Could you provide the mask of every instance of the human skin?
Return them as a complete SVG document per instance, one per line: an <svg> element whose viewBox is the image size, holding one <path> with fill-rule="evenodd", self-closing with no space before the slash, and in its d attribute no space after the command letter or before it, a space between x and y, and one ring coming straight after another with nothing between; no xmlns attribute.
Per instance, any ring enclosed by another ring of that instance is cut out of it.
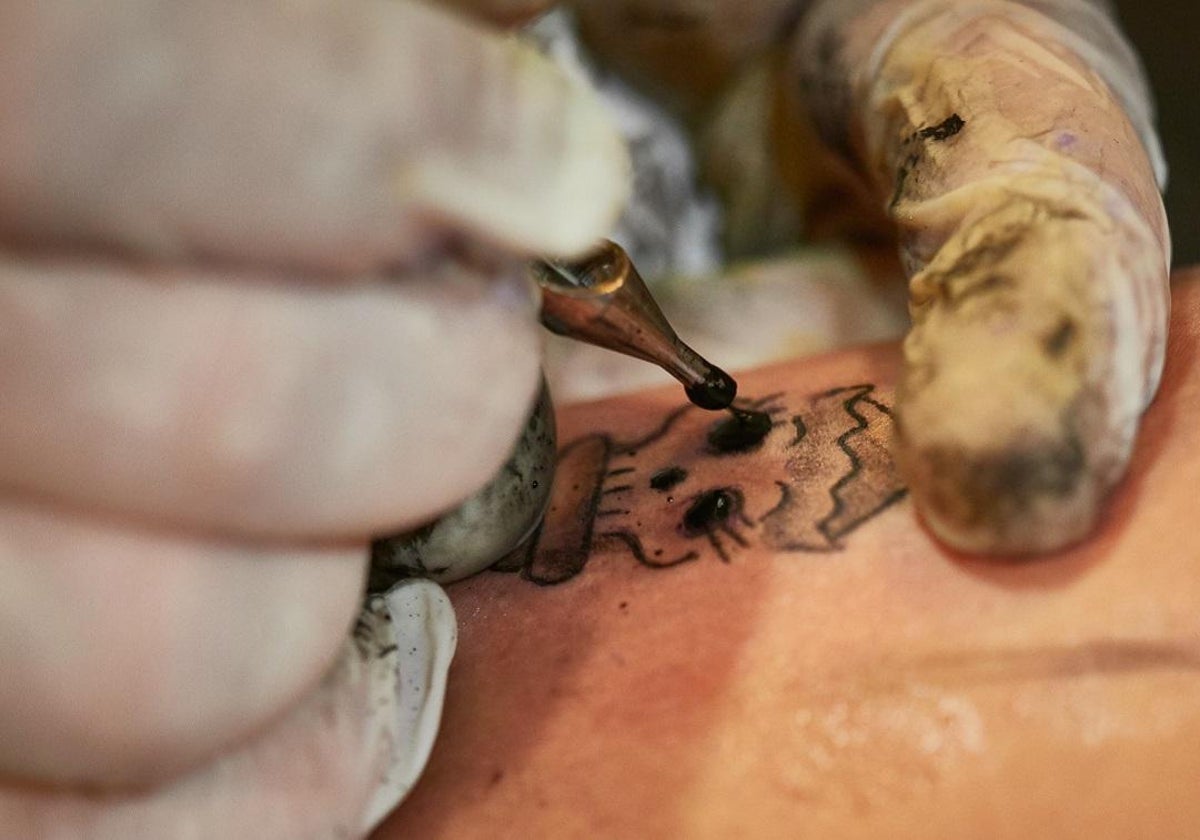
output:
<svg viewBox="0 0 1200 840"><path fill-rule="evenodd" d="M441 732L425 777L375 837L1189 837L1200 825L1200 577L1195 574L1195 476L1200 475L1200 448L1192 415L1200 409L1200 267L1177 275L1163 387L1145 416L1129 473L1109 501L1095 534L1075 548L1029 560L958 555L931 537L906 497L883 506L893 489L894 466L883 445L890 430L887 407L901 365L898 347L879 345L747 372L738 379L748 400L782 392L779 421L757 452L718 458L703 452L712 417L686 409L658 440L621 449L654 430L682 402L676 388L581 404L562 411L561 438L570 448L556 479L556 506L523 573L489 572L448 589L461 623ZM715 485L740 488L747 522L718 533L727 563L702 532L688 537L679 514L701 490ZM600 485L600 509L629 510L595 519L585 566L564 564L578 523L575 485L589 487L587 460L577 453L609 440L608 478ZM828 390L870 382L875 389L854 405L867 430L841 439L859 458L858 478L840 484L845 511L866 512L856 529L844 515L811 528L831 510L827 493L850 470L837 440L858 423ZM665 494L648 487L648 476L669 463L690 476ZM770 523L780 481L809 503ZM669 569L647 564L698 555ZM566 578L544 587L527 578Z"/></svg>

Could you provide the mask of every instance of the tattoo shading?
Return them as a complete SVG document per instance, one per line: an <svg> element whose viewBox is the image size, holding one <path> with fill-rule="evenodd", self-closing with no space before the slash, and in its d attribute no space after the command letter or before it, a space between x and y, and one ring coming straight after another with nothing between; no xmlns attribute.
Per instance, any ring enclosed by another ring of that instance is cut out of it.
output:
<svg viewBox="0 0 1200 840"><path fill-rule="evenodd" d="M645 437L623 441L601 432L578 438L561 449L550 505L542 525L526 546L493 567L542 585L556 584L577 576L591 560L604 555L624 555L649 568L667 568L708 556L728 564L739 551L756 543L778 552L828 553L843 549L845 537L906 495L888 448L892 429L891 411L869 383L834 389L803 398L799 410L788 411L782 393L738 402L735 414L716 417L686 404L670 412ZM732 462L744 462L757 474L752 486L740 486L730 480ZM753 446L719 446L738 434L753 439Z"/></svg>

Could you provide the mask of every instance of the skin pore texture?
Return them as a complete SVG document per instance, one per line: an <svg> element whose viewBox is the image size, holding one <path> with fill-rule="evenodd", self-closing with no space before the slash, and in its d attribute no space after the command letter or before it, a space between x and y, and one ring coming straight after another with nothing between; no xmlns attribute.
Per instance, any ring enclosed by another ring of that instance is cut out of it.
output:
<svg viewBox="0 0 1200 840"><path fill-rule="evenodd" d="M1161 392L1147 411L1128 475L1109 500L1095 535L1074 548L1034 560L971 557L948 550L921 526L887 449L900 356L894 345L858 349L739 374L740 405L767 412L774 424L758 448L735 454L712 451L706 435L723 418L684 407L676 387L570 407L558 417L563 456L548 518L533 552L448 589L460 622L459 650L451 669L442 729L424 778L375 837L791 837L808 835L853 838L1186 836L1200 821L1193 783L1200 771L1200 579L1195 574L1195 481L1200 465L1193 413L1200 409L1200 268L1176 276L1172 328ZM729 506L689 522L692 508L718 491Z"/></svg>

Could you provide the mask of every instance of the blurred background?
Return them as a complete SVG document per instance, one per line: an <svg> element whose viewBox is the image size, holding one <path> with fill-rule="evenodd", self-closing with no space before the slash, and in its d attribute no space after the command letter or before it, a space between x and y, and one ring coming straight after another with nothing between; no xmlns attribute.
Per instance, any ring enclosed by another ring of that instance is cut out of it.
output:
<svg viewBox="0 0 1200 840"><path fill-rule="evenodd" d="M1178 266L1200 262L1200 59L1200 3L1165 0L1117 0L1116 4L1126 31L1139 50L1157 96L1159 126L1170 171L1166 200L1174 244L1174 263Z"/></svg>

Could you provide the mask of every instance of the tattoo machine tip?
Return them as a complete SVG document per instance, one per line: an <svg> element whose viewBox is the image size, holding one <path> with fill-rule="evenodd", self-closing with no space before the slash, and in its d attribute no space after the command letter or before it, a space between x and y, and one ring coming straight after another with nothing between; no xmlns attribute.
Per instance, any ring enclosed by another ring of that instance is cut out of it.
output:
<svg viewBox="0 0 1200 840"><path fill-rule="evenodd" d="M656 364L682 383L689 400L699 407L710 410L723 410L731 405L738 389L735 380L726 373L708 362L677 337L623 248L605 239L597 247L575 260L567 261L539 259L531 263L532 275L542 290L541 322L552 332Z"/></svg>

